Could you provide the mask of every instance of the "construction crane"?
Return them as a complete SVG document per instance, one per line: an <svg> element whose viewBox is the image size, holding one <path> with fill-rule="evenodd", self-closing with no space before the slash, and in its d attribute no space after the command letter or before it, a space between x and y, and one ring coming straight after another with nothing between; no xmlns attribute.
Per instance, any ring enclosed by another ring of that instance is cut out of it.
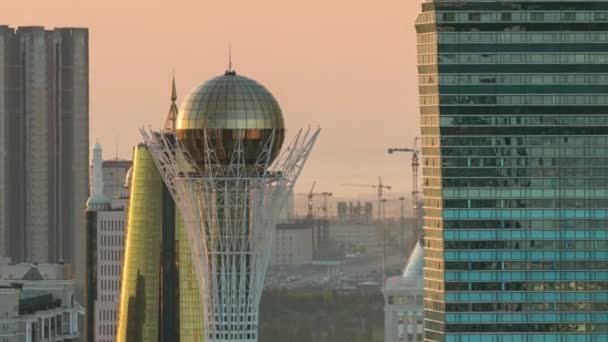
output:
<svg viewBox="0 0 608 342"><path fill-rule="evenodd" d="M420 152L418 147L418 143L419 137L415 137L413 145L411 148L389 148L388 151L389 154L393 154L396 152L403 152L412 154L411 162L412 174L412 193L413 209L413 226L415 230L419 229L418 219L419 215L418 195L421 193L418 190L418 178L419 158L418 156Z"/></svg>
<svg viewBox="0 0 608 342"><path fill-rule="evenodd" d="M383 233L383 242L382 247L383 249L382 268L383 288L386 288L386 235L387 231L386 218L386 212L385 210L387 199L383 198L381 199L382 207L382 216L381 221Z"/></svg>
<svg viewBox="0 0 608 342"><path fill-rule="evenodd" d="M377 190L378 196L377 215L377 219L380 220L382 216L381 215L381 204L383 197L383 189L390 190L391 186L383 184L382 181L381 177L378 177L379 180L377 185L371 184L361 184L345 183L341 185L345 186L364 187L369 187L376 188Z"/></svg>
<svg viewBox="0 0 608 342"><path fill-rule="evenodd" d="M308 210L307 217L309 220L313 219L313 198L315 195L314 190L316 183L316 181L314 181L308 195Z"/></svg>
<svg viewBox="0 0 608 342"><path fill-rule="evenodd" d="M329 192L316 193L315 194L314 189L316 185L316 181L314 181L307 197L308 197L308 209L307 218L311 220L314 218L313 207L313 200L315 196L323 196L324 200L324 205L321 209L323 210L324 215L324 219L328 219L328 197L334 196L333 195L333 193Z"/></svg>

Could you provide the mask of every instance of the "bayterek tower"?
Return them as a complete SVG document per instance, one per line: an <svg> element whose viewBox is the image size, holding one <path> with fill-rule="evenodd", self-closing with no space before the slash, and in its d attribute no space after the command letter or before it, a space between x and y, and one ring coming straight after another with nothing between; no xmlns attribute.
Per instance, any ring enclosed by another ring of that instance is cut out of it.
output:
<svg viewBox="0 0 608 342"><path fill-rule="evenodd" d="M223 75L212 79L196 87L184 100L176 118L162 130L141 129L156 164L184 219L202 297L206 341L257 341L259 316L258 312L276 221L289 192L294 185L319 134L319 129L297 130L288 144L283 144L286 137L283 116L278 102L266 88L254 80L240 75L230 69Z"/></svg>

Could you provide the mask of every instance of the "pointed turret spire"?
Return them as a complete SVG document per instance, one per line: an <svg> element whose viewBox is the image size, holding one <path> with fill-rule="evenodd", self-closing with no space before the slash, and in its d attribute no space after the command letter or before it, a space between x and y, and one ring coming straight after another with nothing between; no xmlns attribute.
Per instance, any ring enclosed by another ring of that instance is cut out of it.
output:
<svg viewBox="0 0 608 342"><path fill-rule="evenodd" d="M104 210L110 207L110 202L103 192L103 182L102 165L103 161L102 156L102 149L98 139L93 149L92 172L93 173L91 181L91 194L86 204L87 210L95 211L98 210Z"/></svg>
<svg viewBox="0 0 608 342"><path fill-rule="evenodd" d="M173 74L172 82L171 99L171 103L170 107L165 123L164 128L167 130L175 131L176 127L176 123L177 117L179 111L176 104L177 96L175 77Z"/></svg>
<svg viewBox="0 0 608 342"><path fill-rule="evenodd" d="M173 75L172 84L172 91L171 100L174 104L177 99L177 96L175 80L175 75Z"/></svg>

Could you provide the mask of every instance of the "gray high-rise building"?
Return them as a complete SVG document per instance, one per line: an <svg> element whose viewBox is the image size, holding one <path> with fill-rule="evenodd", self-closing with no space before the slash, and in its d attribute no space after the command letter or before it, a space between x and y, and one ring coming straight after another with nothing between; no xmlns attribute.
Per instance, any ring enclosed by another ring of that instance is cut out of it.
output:
<svg viewBox="0 0 608 342"><path fill-rule="evenodd" d="M423 151L425 227L425 340L436 342L591 342L608 341L608 137L608 1L521 0L517 1L480 0L475 1L435 0L422 2L422 11L416 22Z"/></svg>
<svg viewBox="0 0 608 342"><path fill-rule="evenodd" d="M38 262L43 263L64 261L70 263L82 259L84 242L83 237L84 205L88 197L88 85L89 81L88 64L88 29L62 28L46 30L42 27L16 27L0 26L0 254L12 257L14 262ZM76 262L75 271L80 273L79 266Z"/></svg>

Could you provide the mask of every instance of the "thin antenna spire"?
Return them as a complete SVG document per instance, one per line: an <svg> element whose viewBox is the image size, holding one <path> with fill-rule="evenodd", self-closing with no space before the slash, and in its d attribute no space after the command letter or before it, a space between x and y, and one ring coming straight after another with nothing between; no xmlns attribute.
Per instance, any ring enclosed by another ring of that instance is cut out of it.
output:
<svg viewBox="0 0 608 342"><path fill-rule="evenodd" d="M116 136L115 143L115 159L118 160L118 136Z"/></svg>
<svg viewBox="0 0 608 342"><path fill-rule="evenodd" d="M229 41L229 60L228 71L231 72L232 72L232 66L231 49L231 41Z"/></svg>

